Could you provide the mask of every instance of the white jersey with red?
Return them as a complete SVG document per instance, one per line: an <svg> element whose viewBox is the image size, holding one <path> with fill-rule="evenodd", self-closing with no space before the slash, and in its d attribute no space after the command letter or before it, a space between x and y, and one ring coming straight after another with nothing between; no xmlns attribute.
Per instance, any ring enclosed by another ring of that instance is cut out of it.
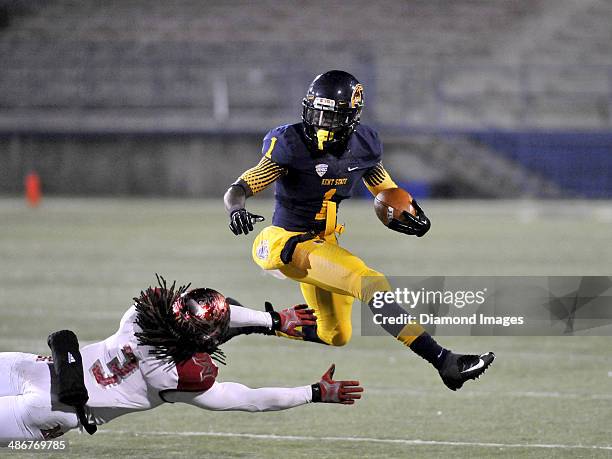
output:
<svg viewBox="0 0 612 459"><path fill-rule="evenodd" d="M98 424L107 422L111 419L128 412L146 410L164 403L163 393L171 390L203 392L211 388L218 373L218 369L207 353L196 354L186 362L176 365L164 363L151 354L152 347L139 345L134 332L141 330L135 322L137 312L135 307L131 307L124 315L116 333L103 341L86 346L81 351L86 385L89 395L87 406Z"/></svg>
<svg viewBox="0 0 612 459"><path fill-rule="evenodd" d="M167 402L183 402L211 410L265 411L286 409L308 403L312 400L311 386L288 388L267 388L251 389L241 384L230 382L216 383L218 369L208 354L201 353L178 365L163 362L150 353L151 347L138 344L135 332L141 330L135 322L137 311L133 306L124 315L116 333L102 341L81 348L85 382L89 395L86 411L91 421L101 425L118 416L132 412L148 410ZM53 438L80 425L73 408L58 402L57 397L51 390L51 374L49 358L27 353L0 353L0 439L28 439ZM268 314L232 305L230 326L272 326Z"/></svg>

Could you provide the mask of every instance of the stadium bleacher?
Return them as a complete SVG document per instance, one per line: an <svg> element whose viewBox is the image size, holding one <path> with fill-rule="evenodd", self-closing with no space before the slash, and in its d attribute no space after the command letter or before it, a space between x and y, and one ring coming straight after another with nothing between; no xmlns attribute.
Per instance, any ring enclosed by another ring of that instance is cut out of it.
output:
<svg viewBox="0 0 612 459"><path fill-rule="evenodd" d="M496 124L510 126L525 120L532 124L586 124L597 127L610 124L609 113L602 113L597 104L609 95L609 67L612 62L609 21L612 12L605 2L572 2L584 4L538 42L527 45L515 33L538 25L537 17L555 13L559 2L540 0L533 2L499 1L478 5L478 17L474 17L474 1L463 0L455 2L389 2L385 7L373 2L361 1L333 5L347 21L336 21L337 15L325 16L325 2L273 2L208 4L203 8L197 1L159 2L65 2L40 3L0 32L0 52L4 62L0 83L0 103L3 111L20 108L52 109L150 109L201 108L212 112L219 81L228 88L228 105L230 111L250 108L258 116L286 115L314 72L333 67L351 68L373 82L376 118L385 124L399 119L400 123L456 125ZM580 115L587 113L586 120L563 106L576 107L576 100L585 100ZM309 36L291 32L305 27ZM594 67L587 69L574 65L587 63ZM396 103L401 94L403 105Z"/></svg>
<svg viewBox="0 0 612 459"><path fill-rule="evenodd" d="M357 74L366 84L368 109L363 117L383 129L428 132L476 132L504 130L518 134L535 129L609 130L612 124L612 4L601 0L553 0L477 2L473 0L393 2L330 2L266 1L262 2L136 1L27 2L17 0L0 2L5 19L0 30L0 132L8 134L35 132L209 133L232 132L259 133L273 125L296 118L304 89L314 74L330 68L342 68ZM334 15L324 14L329 7L334 7ZM610 183L603 196L612 194Z"/></svg>

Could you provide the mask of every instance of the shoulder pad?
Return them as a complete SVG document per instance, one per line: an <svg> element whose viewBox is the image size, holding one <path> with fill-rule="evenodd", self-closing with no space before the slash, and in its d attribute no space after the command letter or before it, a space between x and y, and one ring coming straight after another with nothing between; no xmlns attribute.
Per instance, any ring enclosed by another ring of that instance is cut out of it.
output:
<svg viewBox="0 0 612 459"><path fill-rule="evenodd" d="M178 383L177 390L182 391L191 391L202 392L208 390L213 385L218 374L218 369L208 354L204 353L196 353L188 360L176 365L178 376Z"/></svg>
<svg viewBox="0 0 612 459"><path fill-rule="evenodd" d="M263 142L262 153L265 157L282 166L289 166L292 161L292 152L296 134L291 125L281 125L269 131L264 138Z"/></svg>
<svg viewBox="0 0 612 459"><path fill-rule="evenodd" d="M383 148L382 143L376 130L369 126L361 124L356 127L355 135L356 135L360 138L361 144L367 146L365 151L367 159L376 163L382 160Z"/></svg>

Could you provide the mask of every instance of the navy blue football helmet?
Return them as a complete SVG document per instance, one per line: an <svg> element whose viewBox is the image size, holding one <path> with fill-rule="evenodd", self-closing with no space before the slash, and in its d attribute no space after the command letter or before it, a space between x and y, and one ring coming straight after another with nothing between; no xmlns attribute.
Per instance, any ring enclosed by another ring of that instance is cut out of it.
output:
<svg viewBox="0 0 612 459"><path fill-rule="evenodd" d="M338 70L332 70L317 76L310 85L303 101L302 119L304 128L304 133L312 151L342 153L346 147L348 140L358 124L364 103L363 87L355 77L346 72Z"/></svg>

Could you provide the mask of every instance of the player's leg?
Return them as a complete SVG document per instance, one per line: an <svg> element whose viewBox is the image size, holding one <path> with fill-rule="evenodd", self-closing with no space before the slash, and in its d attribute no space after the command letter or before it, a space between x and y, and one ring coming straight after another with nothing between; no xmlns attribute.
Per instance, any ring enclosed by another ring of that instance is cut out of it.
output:
<svg viewBox="0 0 612 459"><path fill-rule="evenodd" d="M25 355L25 354L14 352L4 352L0 354L0 397L5 396L21 395L21 385L19 376L13 370L13 368L18 359Z"/></svg>
<svg viewBox="0 0 612 459"><path fill-rule="evenodd" d="M73 428L77 427L78 419L72 408L55 401L51 388L51 372L47 361L37 359L37 355L18 353L5 353L0 355L0 368L3 372L0 378L0 386L5 394L9 392L14 394L0 397L0 439L45 439L54 438Z"/></svg>
<svg viewBox="0 0 612 459"><path fill-rule="evenodd" d="M21 439L24 433L22 428L15 415L15 406L17 402L17 396L21 394L21 388L18 382L18 377L13 371L13 366L20 353L0 353L0 439Z"/></svg>
<svg viewBox="0 0 612 459"><path fill-rule="evenodd" d="M305 335L305 340L321 342L335 346L343 346L349 342L352 334L351 312L354 299L352 296L338 294L307 283L300 283L300 287L305 300L309 307L313 308L317 317L317 325L314 327L307 327L303 331Z"/></svg>
<svg viewBox="0 0 612 459"><path fill-rule="evenodd" d="M7 440L38 439L26 426L22 414L24 402L24 392L25 380L20 364L35 357L34 355L14 352L9 352L5 353L0 353L0 439Z"/></svg>
<svg viewBox="0 0 612 459"><path fill-rule="evenodd" d="M350 322L350 312L351 298L357 298L366 304L370 303L376 291L388 291L392 288L384 275L368 267L362 260L332 241L325 241L321 239L314 239L297 245L290 263L281 268L283 274L301 283L304 296L308 304L316 310L318 319L326 329L333 330L337 317L342 314L343 322ZM423 339L428 336L420 325L413 325L406 327L386 324L383 328L406 345L415 346L420 356ZM384 308L390 311L378 310L387 315L398 315L405 312L398 304L385 304ZM432 358L435 364L444 357L443 348L434 345L436 353ZM430 336L427 340L427 349L435 342ZM417 343L417 337L424 337Z"/></svg>
<svg viewBox="0 0 612 459"><path fill-rule="evenodd" d="M390 291L391 287L384 275L368 267L362 260L333 242L314 239L297 245L290 263L281 269L285 275L304 284L309 284L319 289L336 294L355 297L372 307L372 299L376 291ZM398 340L408 346L417 354L432 364L439 372L445 384L453 390L459 389L466 380L477 378L490 365L494 358L492 353L484 354L480 356L455 354L441 346L418 324L404 326L385 324L383 328ZM398 303L386 303L378 312L388 316L396 316L406 312ZM323 303L323 307L318 303L318 311L326 311L330 309L328 304ZM350 309L347 317L350 324Z"/></svg>
<svg viewBox="0 0 612 459"><path fill-rule="evenodd" d="M252 253L254 261L265 270L278 270L286 276L301 283L308 284L336 294L356 298L372 307L372 299L375 292L389 291L391 287L384 275L370 268L360 259L337 245L334 236L325 240L317 238L299 242L294 245L289 245L291 239L302 234L289 232L279 227L271 226L263 229L254 241ZM445 384L452 389L460 387L465 380L477 378L490 364L495 356L491 353L480 356L455 354L443 348L419 325L409 325L400 330L385 323L382 327L390 334L409 347L417 354L431 363L440 373ZM381 310L377 311L388 316L397 315L405 312L397 303L387 303L383 306L389 313Z"/></svg>
<svg viewBox="0 0 612 459"><path fill-rule="evenodd" d="M391 289L384 275L370 268L360 259L347 250L332 242L317 238L300 243L296 246L290 263L283 266L280 270L284 275L294 280L316 286L331 292L346 296L350 296L367 302L376 291L385 291Z"/></svg>
<svg viewBox="0 0 612 459"><path fill-rule="evenodd" d="M19 396L0 396L0 440L6 440L25 439L27 434L27 433L20 418L15 414L17 402Z"/></svg>

